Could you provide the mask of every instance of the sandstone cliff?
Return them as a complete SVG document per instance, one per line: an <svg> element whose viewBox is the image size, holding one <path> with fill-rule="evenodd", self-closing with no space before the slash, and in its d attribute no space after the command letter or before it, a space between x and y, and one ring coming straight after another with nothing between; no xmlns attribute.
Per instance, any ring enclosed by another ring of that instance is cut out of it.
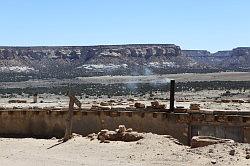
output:
<svg viewBox="0 0 250 166"><path fill-rule="evenodd" d="M114 45L92 46L69 46L47 47L0 47L0 74L4 77L25 77L29 74L29 78L69 78L81 76L104 75L126 75L159 74L185 72L205 72L231 70L249 70L250 66L250 48L244 47L234 49L231 51L220 51L213 54L205 50L181 50L180 47L173 44L133 44L131 45Z"/></svg>

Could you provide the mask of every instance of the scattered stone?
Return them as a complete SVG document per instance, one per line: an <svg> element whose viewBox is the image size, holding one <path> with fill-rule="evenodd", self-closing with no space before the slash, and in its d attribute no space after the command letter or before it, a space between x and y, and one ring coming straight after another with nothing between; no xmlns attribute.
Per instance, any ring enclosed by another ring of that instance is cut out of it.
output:
<svg viewBox="0 0 250 166"><path fill-rule="evenodd" d="M102 134L104 134L108 132L110 130L104 129L99 132Z"/></svg>
<svg viewBox="0 0 250 166"><path fill-rule="evenodd" d="M108 140L104 140L104 143L110 143L110 141Z"/></svg>
<svg viewBox="0 0 250 166"><path fill-rule="evenodd" d="M158 101L155 101L151 102L151 108L158 109L164 109L165 107L165 105L164 104L160 104Z"/></svg>
<svg viewBox="0 0 250 166"><path fill-rule="evenodd" d="M142 143L140 142L135 143L138 145L142 145Z"/></svg>
<svg viewBox="0 0 250 166"><path fill-rule="evenodd" d="M109 106L99 106L98 109L101 110L110 110L112 108Z"/></svg>
<svg viewBox="0 0 250 166"><path fill-rule="evenodd" d="M105 137L101 135L99 135L98 138L100 141L100 143L103 143L105 141Z"/></svg>
<svg viewBox="0 0 250 166"><path fill-rule="evenodd" d="M90 138L94 138L96 136L95 133L91 133L93 134L88 134L88 136L86 137Z"/></svg>
<svg viewBox="0 0 250 166"><path fill-rule="evenodd" d="M190 110L200 110L200 104L190 104Z"/></svg>
<svg viewBox="0 0 250 166"><path fill-rule="evenodd" d="M234 141L230 139L222 139L214 137L208 136L194 136L191 140L191 148L203 147L209 145L221 143L234 143Z"/></svg>
<svg viewBox="0 0 250 166"><path fill-rule="evenodd" d="M221 102L224 103L230 103L232 101L227 99L222 99Z"/></svg>
<svg viewBox="0 0 250 166"><path fill-rule="evenodd" d="M82 137L82 135L76 133L72 133L72 136L73 138L78 137Z"/></svg>
<svg viewBox="0 0 250 166"><path fill-rule="evenodd" d="M213 149L209 149L208 153L213 153L215 151Z"/></svg>
<svg viewBox="0 0 250 166"><path fill-rule="evenodd" d="M218 162L215 160L211 160L212 165L213 164L216 164Z"/></svg>
<svg viewBox="0 0 250 166"><path fill-rule="evenodd" d="M110 104L106 102L101 102L100 105L103 106L109 106Z"/></svg>
<svg viewBox="0 0 250 166"><path fill-rule="evenodd" d="M176 109L184 109L186 107L182 106L176 106Z"/></svg>
<svg viewBox="0 0 250 166"><path fill-rule="evenodd" d="M134 105L135 104L129 104L129 107L127 108L135 108Z"/></svg>
<svg viewBox="0 0 250 166"><path fill-rule="evenodd" d="M90 139L90 141L93 141L96 137L97 135L94 133L90 134L86 137Z"/></svg>
<svg viewBox="0 0 250 166"><path fill-rule="evenodd" d="M137 102L133 105L137 108L145 108L145 104Z"/></svg>
<svg viewBox="0 0 250 166"><path fill-rule="evenodd" d="M250 159L250 154L247 154L246 157L246 159Z"/></svg>
<svg viewBox="0 0 250 166"><path fill-rule="evenodd" d="M244 103L245 101L241 99L233 99L232 102L237 103Z"/></svg>
<svg viewBox="0 0 250 166"><path fill-rule="evenodd" d="M133 131L132 128L129 128L125 131L128 132L132 132Z"/></svg>
<svg viewBox="0 0 250 166"><path fill-rule="evenodd" d="M109 106L101 106L94 104L93 104L91 108L91 110L109 110L112 108Z"/></svg>
<svg viewBox="0 0 250 166"><path fill-rule="evenodd" d="M229 154L233 156L235 155L235 150L233 149L229 151Z"/></svg>
<svg viewBox="0 0 250 166"><path fill-rule="evenodd" d="M126 100L132 102L137 101L137 99L131 98L130 98Z"/></svg>
<svg viewBox="0 0 250 166"><path fill-rule="evenodd" d="M151 101L151 106L154 107L158 107L160 105L158 101L153 101L152 103Z"/></svg>
<svg viewBox="0 0 250 166"><path fill-rule="evenodd" d="M118 132L122 133L126 131L126 129L125 125L119 125L119 129Z"/></svg>
<svg viewBox="0 0 250 166"><path fill-rule="evenodd" d="M27 101L25 100L9 100L8 103L27 103Z"/></svg>
<svg viewBox="0 0 250 166"><path fill-rule="evenodd" d="M140 134L136 132L128 132L130 133L126 132L125 132L122 138L122 140L126 142L130 142L137 141L143 138L144 137Z"/></svg>
<svg viewBox="0 0 250 166"><path fill-rule="evenodd" d="M13 109L23 109L23 107L21 106L13 106Z"/></svg>

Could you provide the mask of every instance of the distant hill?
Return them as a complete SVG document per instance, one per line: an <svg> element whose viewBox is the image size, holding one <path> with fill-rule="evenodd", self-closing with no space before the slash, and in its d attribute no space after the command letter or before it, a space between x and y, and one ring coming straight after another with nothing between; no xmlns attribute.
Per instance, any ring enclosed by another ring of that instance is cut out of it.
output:
<svg viewBox="0 0 250 166"><path fill-rule="evenodd" d="M191 59L200 64L209 65L210 67L219 69L225 71L223 70L237 71L248 70L249 72L250 66L250 47L239 47L232 50L224 51L219 51L213 54L205 50L182 50L182 55L187 57Z"/></svg>
<svg viewBox="0 0 250 166"><path fill-rule="evenodd" d="M220 51L213 54L205 50L181 50L180 47L173 44L132 44L130 45L112 45L90 46L69 46L47 47L0 47L0 81L15 81L31 79L48 78L71 78L85 76L112 75L139 75L162 74L172 73L195 72L235 71L250 71L250 47L242 47L227 51Z"/></svg>

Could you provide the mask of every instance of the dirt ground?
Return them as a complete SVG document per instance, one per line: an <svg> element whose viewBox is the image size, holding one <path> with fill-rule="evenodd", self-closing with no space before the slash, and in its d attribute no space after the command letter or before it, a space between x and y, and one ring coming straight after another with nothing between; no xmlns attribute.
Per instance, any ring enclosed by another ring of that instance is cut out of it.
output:
<svg viewBox="0 0 250 166"><path fill-rule="evenodd" d="M250 72L220 72L218 73L210 73L202 74L192 73L174 74L160 75L138 76L111 76L89 77L84 77L72 79L56 80L58 79L44 80L34 80L19 82L3 82L0 84L0 88L16 88L41 87L58 86L62 84L75 83L100 83L104 84L125 83L149 83L153 81L164 82L168 82L172 79L174 79L178 82L195 81L250 81ZM239 90L229 90L230 94L225 94L227 90L207 90L195 91L191 90L187 91L177 92L175 97L176 101L176 106L187 108L189 107L190 103L196 103L200 104L202 109L223 110L238 110L242 111L246 110L250 111L250 89L241 90L239 87ZM35 108L53 107L58 109L68 107L68 97L64 95L58 95L45 93L43 94L38 94L38 103L32 103L33 99L31 95L25 94L21 95L13 94L9 96L5 96L2 94L0 98L0 108L28 108L37 107ZM115 101L111 107L129 107L132 103L127 101L127 99L132 98L143 103L147 106L150 105L151 101L159 99L161 103L165 104L167 109L169 106L169 101L163 99L169 98L169 92L161 92L154 94L149 94L133 96L115 96L111 97L105 96L88 96L87 99L85 95L76 97L83 103L82 108L91 108L92 105L97 105L104 101L115 100ZM224 99L239 99L247 101L243 103L223 103L213 102L216 100L221 100ZM13 99L16 100L26 100L28 103L8 103L8 101Z"/></svg>
<svg viewBox="0 0 250 166"><path fill-rule="evenodd" d="M96 166L103 165L107 166L112 165L133 166L160 165L174 165L172 166L181 165L219 165L250 165L250 159L246 159L246 148L250 148L250 144L241 144L237 143L210 145L206 147L192 149L187 146L181 145L174 139L170 136L164 135L157 135L149 133L145 134L143 139L136 142L119 142L101 143L96 139L92 141L86 137L77 136L65 143L58 143L58 139L48 139L50 140L28 138L22 139L4 138L0 138L0 165L23 166L29 166L34 165L38 166L49 165L61 166L68 165L74 166L83 165L91 165ZM235 154L230 156L229 152L233 149L235 150Z"/></svg>
<svg viewBox="0 0 250 166"><path fill-rule="evenodd" d="M201 90L203 91L191 92L193 91L177 92L175 98L176 100L175 105L180 107L181 106L188 109L191 103L196 103L201 105L201 109L221 110L250 111L250 90L246 90L244 93L238 90L232 90L230 91L232 95L226 96L222 95L227 91L223 90ZM63 95L45 94L39 94L38 99L38 103L32 103L33 99L32 96L24 95L23 96L17 95L13 95L13 97L4 98L0 98L0 108L20 108L18 109L27 108L43 108L47 107L60 109L63 108L67 108L69 100L67 96ZM113 100L114 102L108 107L113 108L125 108L135 104L135 102L139 102L143 103L147 106L150 106L152 101L158 100L161 103L166 105L166 108L169 108L169 101L164 99L169 96L169 92L162 92L158 94L154 94L152 98L156 99L150 99L150 94L145 94L147 95L137 97L133 96L116 96L109 98L106 96L97 97L95 96L89 96L89 98L86 98L79 96L76 97L82 102L82 108L90 109L92 105L100 105L101 102L107 102ZM236 103L232 102L226 103L218 103L213 101L217 100L221 100L224 99L241 99L247 102L243 103ZM28 103L8 103L8 101L13 99L18 100L24 100ZM136 100L133 102L127 100L132 98Z"/></svg>

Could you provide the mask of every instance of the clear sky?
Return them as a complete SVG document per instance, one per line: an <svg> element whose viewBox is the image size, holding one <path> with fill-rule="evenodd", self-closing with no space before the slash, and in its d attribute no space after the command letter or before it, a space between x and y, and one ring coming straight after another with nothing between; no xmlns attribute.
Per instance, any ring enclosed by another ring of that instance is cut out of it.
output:
<svg viewBox="0 0 250 166"><path fill-rule="evenodd" d="M182 49L206 49L213 52L219 50L230 49L240 46L250 46L250 0L0 0L0 45L9 46L24 46L47 45L86 45L148 43L172 43L181 46Z"/></svg>

